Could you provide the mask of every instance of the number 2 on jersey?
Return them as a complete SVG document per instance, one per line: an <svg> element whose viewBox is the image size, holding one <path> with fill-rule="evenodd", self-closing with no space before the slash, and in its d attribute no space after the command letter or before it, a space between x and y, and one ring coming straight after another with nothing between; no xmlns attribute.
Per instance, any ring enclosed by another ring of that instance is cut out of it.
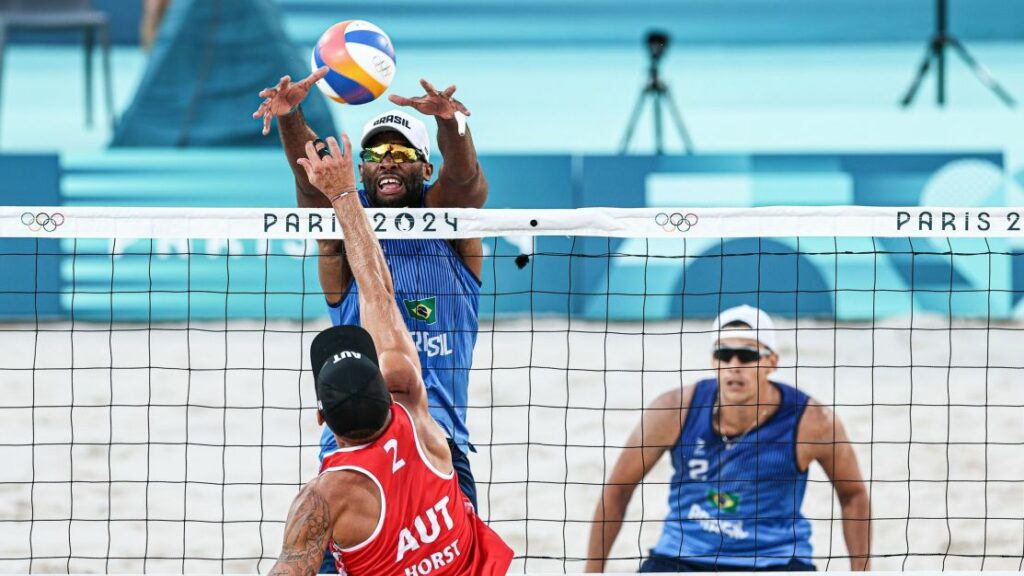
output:
<svg viewBox="0 0 1024 576"><path fill-rule="evenodd" d="M393 462L392 473L395 473L405 465L405 460L398 457L398 443L397 439L392 438L384 444L383 448L387 452L392 453Z"/></svg>
<svg viewBox="0 0 1024 576"><path fill-rule="evenodd" d="M691 459L688 461L689 473L690 479L700 481L706 480L706 475L709 467L707 459Z"/></svg>

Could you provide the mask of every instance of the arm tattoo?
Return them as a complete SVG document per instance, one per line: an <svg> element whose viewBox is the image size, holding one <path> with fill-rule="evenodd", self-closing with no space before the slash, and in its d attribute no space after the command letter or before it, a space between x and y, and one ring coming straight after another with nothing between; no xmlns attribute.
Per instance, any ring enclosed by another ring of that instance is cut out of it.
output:
<svg viewBox="0 0 1024 576"><path fill-rule="evenodd" d="M285 526L284 541L279 559L271 571L270 575L308 575L317 573L321 562L330 531L331 525L330 511L326 502L313 488L307 485L296 498Z"/></svg>

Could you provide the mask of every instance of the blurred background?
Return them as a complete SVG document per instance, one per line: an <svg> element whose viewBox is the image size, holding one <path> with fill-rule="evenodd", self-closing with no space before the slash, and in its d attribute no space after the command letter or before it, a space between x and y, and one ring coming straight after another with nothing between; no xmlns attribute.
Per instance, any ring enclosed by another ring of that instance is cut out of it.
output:
<svg viewBox="0 0 1024 576"><path fill-rule="evenodd" d="M361 0L97 0L89 3L109 19L115 113L122 117L149 82L160 81L159 91L146 106L154 119L168 100L189 100L197 117L228 99L248 99L253 110L260 100L252 93L209 90L220 79L238 86L271 86L283 73L304 74L314 41L332 23L357 17L376 23L391 36L399 60L392 94L419 93L418 78L426 77L436 84L457 83L460 96L473 112L478 146L487 153L605 153L617 151L633 104L647 76L648 53L643 40L650 29L661 29L672 38L661 68L701 152L1002 150L1011 143L1010 135L1021 133L1018 116L973 77L959 57L949 50L947 107L936 107L932 71L910 110L898 106L935 26L935 0L631 0L441 0L380 2ZM36 151L80 152L104 150L112 141L103 106L101 53L96 54L95 126L85 127L82 33L9 31L3 71L2 149L7 152ZM1017 99L1024 99L1024 18L1015 0L950 0L949 28ZM336 129L358 130L363 120L389 105L386 101L357 107L329 106ZM139 46L144 3L168 4L149 54ZM251 143L240 134L258 135L258 125L247 117L220 117L213 123L238 129L238 143ZM651 149L650 120L645 118L635 135L636 151ZM79 4L78 0L32 0L24 5ZM668 150L679 150L675 130L667 130Z"/></svg>
<svg viewBox="0 0 1024 576"><path fill-rule="evenodd" d="M470 123L491 187L490 208L565 208L587 206L929 205L942 206L1020 205L1024 187L1024 77L1024 18L1018 0L548 0L31 0L0 1L5 32L0 107L0 194L7 205L294 206L294 186L275 131L265 138L250 115L260 102L257 92L289 73L296 79L309 73L309 53L320 34L334 22L356 18L372 21L389 33L397 53L397 75L388 93L418 96L422 77L441 87L456 83L459 97L473 112ZM961 314L1016 316L1024 282L1024 258L1000 258L998 275L964 264L963 285L981 282L999 294L993 308L965 306ZM365 120L392 106L384 97L363 106L337 105L314 90L303 107L317 133L360 132ZM937 64L933 61L910 105L902 105L945 7L948 29L984 68L973 70L952 45L945 50L943 103L938 102ZM661 153L650 99L633 115L654 63L668 92L661 101ZM893 287L905 290L913 275L909 262L891 257ZM799 306L803 314L830 316L839 307L828 299ZM44 14L51 27L15 25L26 10ZM858 305L838 311L843 319L870 318L873 310ZM829 266L807 262L826 285L839 285ZM948 285L948 262L931 262L930 276ZM756 287L762 280L740 264L735 281ZM492 253L518 254L525 248L501 238ZM720 302L687 307L690 314L712 316ZM1011 238L992 245L1015 256L1024 248ZM793 315L796 305L788 299L769 311ZM542 238L535 248L560 250L557 238ZM509 284L532 281L509 265ZM792 277L797 257L780 268L779 279ZM999 81L998 92L980 81L976 73ZM66 306L53 302L54 315L66 315ZM643 312L622 306L623 319ZM669 270L665 283L678 282L678 271ZM104 45L109 36L109 66L104 66ZM625 155L622 147L629 128L634 128ZM681 113L680 124L671 115L670 103ZM565 280L539 274L538 282ZM573 310L586 316L586 302ZM93 65L84 55L92 44ZM549 311L564 312L564 301Z"/></svg>

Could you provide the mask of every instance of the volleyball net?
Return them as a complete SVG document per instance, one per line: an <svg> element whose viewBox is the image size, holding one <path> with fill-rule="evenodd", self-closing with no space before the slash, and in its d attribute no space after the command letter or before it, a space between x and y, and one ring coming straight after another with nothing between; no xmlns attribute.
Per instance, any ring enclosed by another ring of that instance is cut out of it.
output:
<svg viewBox="0 0 1024 576"><path fill-rule="evenodd" d="M592 519L605 479L647 404L666 391L711 377L711 319L723 308L745 303L768 310L777 322L780 360L776 378L812 395L843 420L872 501L872 568L879 570L1021 569L1024 564L1024 386L1019 341L1024 252L1018 212L1011 209L788 207L743 209L369 210L370 222L382 239L484 239L480 330L470 369L468 418L481 513L517 553L512 573L583 572ZM0 207L0 502L0 570L11 572L266 572L279 552L285 515L298 487L316 474L320 438L307 346L329 322L317 277L317 239L341 235L330 211L275 209L164 209L85 207ZM633 572L660 536L673 486L669 457L664 457L636 490L606 570ZM827 477L813 465L802 510L812 525L813 560L819 570L848 570L841 511ZM450 354L452 344L427 323L413 338L424 356ZM414 300L441 314L450 294L418 294ZM711 524L721 530L724 511Z"/></svg>

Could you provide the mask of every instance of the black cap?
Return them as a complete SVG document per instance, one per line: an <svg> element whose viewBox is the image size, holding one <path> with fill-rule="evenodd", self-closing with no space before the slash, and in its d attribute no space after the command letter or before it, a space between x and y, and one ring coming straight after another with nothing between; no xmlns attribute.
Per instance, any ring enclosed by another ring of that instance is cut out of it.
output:
<svg viewBox="0 0 1024 576"><path fill-rule="evenodd" d="M324 330L315 337L309 349L319 409L331 430L337 435L360 438L380 430L386 422L391 402L391 398L379 368L375 346L369 333L361 327L352 325L341 325Z"/></svg>

